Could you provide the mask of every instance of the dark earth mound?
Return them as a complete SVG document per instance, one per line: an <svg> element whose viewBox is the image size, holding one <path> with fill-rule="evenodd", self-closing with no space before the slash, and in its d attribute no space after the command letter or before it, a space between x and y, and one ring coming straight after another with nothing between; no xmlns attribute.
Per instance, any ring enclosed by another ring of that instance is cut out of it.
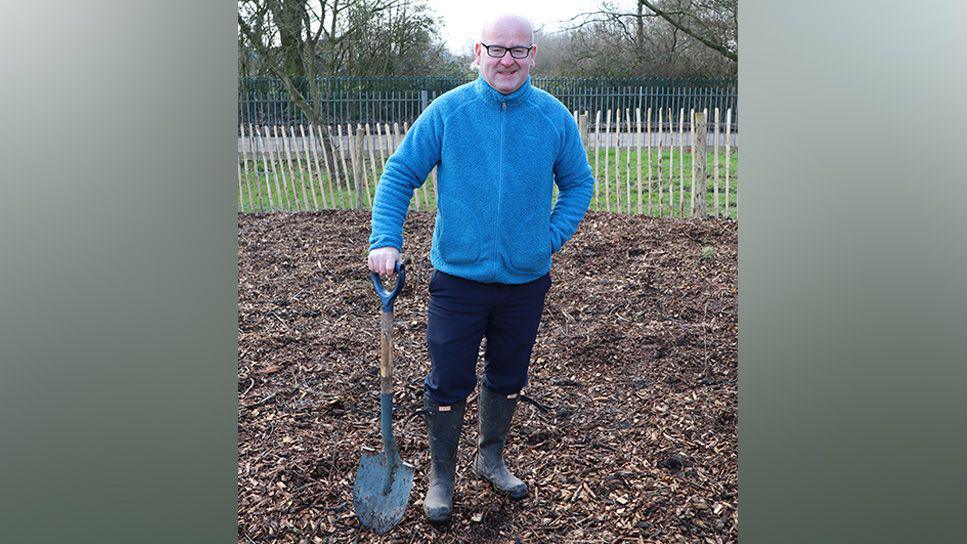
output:
<svg viewBox="0 0 967 544"><path fill-rule="evenodd" d="M407 286L395 305L396 386L394 427L402 458L418 467L407 515L391 533L380 537L360 528L353 511L352 486L363 446L381 450L378 431L379 304L365 268L370 213L362 211L239 215L239 381L238 542L724 542L737 542L737 228L735 222L661 219L596 212L587 215L578 232L554 258L551 287L533 356L529 384L516 414L506 452L509 467L530 485L531 494L518 503L498 495L470 470L476 437L476 395L470 397L460 446L454 518L449 528L434 528L421 513L428 457L422 420L422 379L430 367L425 344L432 214L411 211L406 226Z"/></svg>

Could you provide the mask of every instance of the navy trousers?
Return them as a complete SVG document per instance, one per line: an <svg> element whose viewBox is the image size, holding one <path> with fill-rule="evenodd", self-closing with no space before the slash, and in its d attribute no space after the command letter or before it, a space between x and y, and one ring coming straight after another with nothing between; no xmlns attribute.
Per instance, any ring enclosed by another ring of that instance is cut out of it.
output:
<svg viewBox="0 0 967 544"><path fill-rule="evenodd" d="M465 279L436 270L429 284L430 298L429 302L427 331L431 369L424 381L427 394L438 404L449 405L465 399L475 388L477 381L476 365L482 337L488 338L484 358L484 384L492 390L504 394L518 393L527 384L527 370L544 306L545 296L551 285L550 273L536 280L522 284L483 283Z"/></svg>

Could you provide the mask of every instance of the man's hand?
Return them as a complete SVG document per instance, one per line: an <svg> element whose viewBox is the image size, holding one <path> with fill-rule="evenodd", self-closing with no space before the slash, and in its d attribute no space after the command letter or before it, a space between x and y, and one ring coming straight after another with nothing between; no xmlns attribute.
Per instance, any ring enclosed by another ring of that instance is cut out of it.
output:
<svg viewBox="0 0 967 544"><path fill-rule="evenodd" d="M378 274L384 274L392 277L396 275L395 268L396 263L402 260L399 250L394 247L387 246L374 249L370 251L368 258L368 264L369 270Z"/></svg>

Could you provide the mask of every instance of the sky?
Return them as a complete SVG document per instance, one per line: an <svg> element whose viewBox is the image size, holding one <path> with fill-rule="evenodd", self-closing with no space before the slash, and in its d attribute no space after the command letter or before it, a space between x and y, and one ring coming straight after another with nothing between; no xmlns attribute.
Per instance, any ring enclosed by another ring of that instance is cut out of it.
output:
<svg viewBox="0 0 967 544"><path fill-rule="evenodd" d="M467 2L451 0L428 0L428 5L442 18L445 25L442 36L448 48L455 53L467 53L478 38L481 25L487 15L502 12L513 12L530 18L536 30L543 25L546 32L562 28L561 21L566 21L578 13L596 10L600 5L600 0L479 0Z"/></svg>

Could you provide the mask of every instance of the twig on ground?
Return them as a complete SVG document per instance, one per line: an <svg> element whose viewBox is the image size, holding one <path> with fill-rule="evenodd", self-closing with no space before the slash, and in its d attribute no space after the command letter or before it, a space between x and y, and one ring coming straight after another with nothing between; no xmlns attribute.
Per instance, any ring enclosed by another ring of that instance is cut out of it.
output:
<svg viewBox="0 0 967 544"><path fill-rule="evenodd" d="M245 389L245 391L241 393L240 398L244 398L247 393L251 390L254 385L255 381L254 378L250 378L250 382L249 386Z"/></svg>

